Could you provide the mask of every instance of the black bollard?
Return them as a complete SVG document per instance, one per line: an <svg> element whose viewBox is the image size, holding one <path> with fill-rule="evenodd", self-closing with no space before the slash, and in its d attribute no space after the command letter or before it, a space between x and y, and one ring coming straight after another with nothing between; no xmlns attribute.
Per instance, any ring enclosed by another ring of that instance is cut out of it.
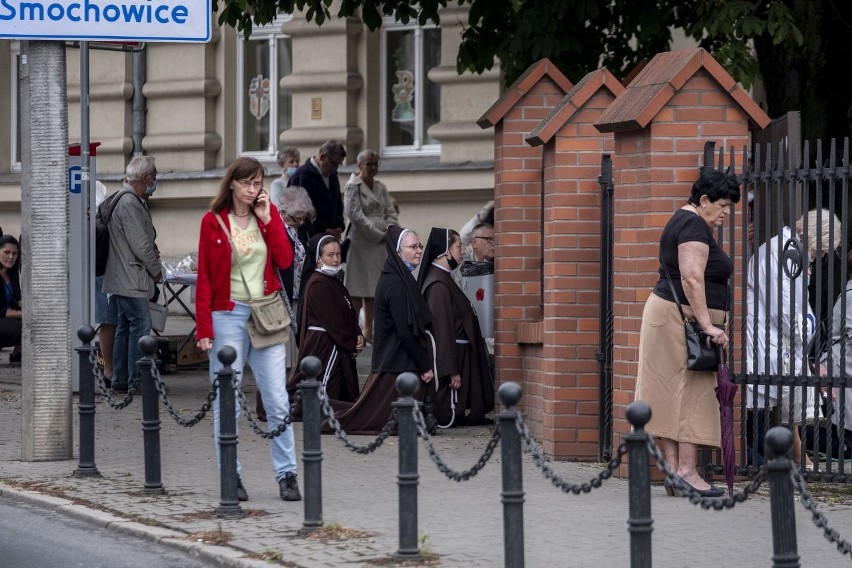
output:
<svg viewBox="0 0 852 568"><path fill-rule="evenodd" d="M220 505L215 510L216 517L226 519L240 519L245 517L245 513L240 506L237 495L238 482L237 465L237 451L238 437L236 431L236 404L234 388L234 372L231 365L236 359L236 350L230 346L225 346L218 351L219 361L225 366L218 372L219 386L219 414L220 430L219 435L220 457L220 474L221 486Z"/></svg>
<svg viewBox="0 0 852 568"><path fill-rule="evenodd" d="M800 568L800 558L797 551L797 542L794 507L794 491L791 476L793 462L789 458L789 452L792 446L793 440L791 431L785 427L778 426L770 429L765 436L765 455L770 458L766 463L767 474L770 488L770 509L772 524L773 547L772 568Z"/></svg>
<svg viewBox="0 0 852 568"><path fill-rule="evenodd" d="M517 411L516 407L522 396L522 391L519 385L513 382L506 382L499 387L498 395L505 409L498 414L501 439L502 498L504 527L504 565L508 568L523 568L525 552L524 547L523 509L525 498L522 479L521 440L516 423Z"/></svg>
<svg viewBox="0 0 852 568"><path fill-rule="evenodd" d="M92 365L90 361L91 343L95 335L95 329L89 325L79 327L77 334L83 345L74 349L78 353L79 374L79 394L78 403L79 425L79 460L78 467L74 470L73 475L79 477L101 476L95 464L95 381Z"/></svg>
<svg viewBox="0 0 852 568"><path fill-rule="evenodd" d="M139 347L144 357L136 362L139 369L142 394L142 426L144 442L145 477L144 494L164 494L165 490L161 481L161 464L160 437L161 423L159 417L159 397L151 371L154 363L154 356L157 346L157 340L148 334L139 339Z"/></svg>
<svg viewBox="0 0 852 568"><path fill-rule="evenodd" d="M652 568L652 544L653 520L651 516L651 499L648 448L648 436L643 427L650 421L652 413L648 404L638 400L627 407L626 418L633 427L633 431L624 437L629 454L629 521L631 568Z"/></svg>
<svg viewBox="0 0 852 568"><path fill-rule="evenodd" d="M321 429L322 417L318 392L321 383L316 379L322 371L322 362L316 356L309 356L304 358L300 364L301 369L306 377L300 385L302 410L303 430L304 503L304 522L299 534L308 534L323 526L322 513L322 470Z"/></svg>
<svg viewBox="0 0 852 568"><path fill-rule="evenodd" d="M399 375L396 380L396 387L400 394L399 401L392 403L398 412L399 462L398 482L399 492L399 547L395 557L399 561L421 559L418 538L418 500L417 493L419 481L418 464L417 428L413 414L414 405L418 403L412 398L418 387L419 379L414 373L407 372Z"/></svg>

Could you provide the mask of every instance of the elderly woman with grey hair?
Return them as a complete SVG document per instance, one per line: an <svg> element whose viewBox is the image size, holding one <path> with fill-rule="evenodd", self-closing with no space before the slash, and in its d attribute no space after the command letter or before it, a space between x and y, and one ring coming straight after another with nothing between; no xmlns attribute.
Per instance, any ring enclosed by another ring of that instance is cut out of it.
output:
<svg viewBox="0 0 852 568"><path fill-rule="evenodd" d="M356 303L357 309L364 308L364 334L368 341L373 342L373 302L376 286L386 258L386 252L383 239L389 226L398 223L397 215L386 186L379 180L375 178L379 167L379 158L376 152L370 149L364 149L357 155L357 171L352 174L344 189L344 213L349 220L348 236L350 245L346 261L345 284Z"/></svg>
<svg viewBox="0 0 852 568"><path fill-rule="evenodd" d="M277 196L275 204L278 208L290 243L293 249L294 257L293 264L287 269L279 272L288 298L293 306L298 303L300 287L300 280L306 253L306 243L300 239L299 229L307 218L313 218L314 212L312 202L307 192L303 187L291 186L282 189Z"/></svg>

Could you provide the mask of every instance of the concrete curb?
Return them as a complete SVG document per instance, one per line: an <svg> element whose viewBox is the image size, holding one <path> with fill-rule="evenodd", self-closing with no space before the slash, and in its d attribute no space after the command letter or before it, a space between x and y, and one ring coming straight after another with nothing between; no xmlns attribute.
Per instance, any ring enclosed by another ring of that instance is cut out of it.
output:
<svg viewBox="0 0 852 568"><path fill-rule="evenodd" d="M269 568L270 562L245 558L247 551L227 546L205 544L197 541L187 540L188 535L181 531L162 527L152 526L123 518L107 512L89 508L67 499L0 485L0 496L8 496L21 501L56 511L73 518L105 528L168 546L203 559L218 568Z"/></svg>

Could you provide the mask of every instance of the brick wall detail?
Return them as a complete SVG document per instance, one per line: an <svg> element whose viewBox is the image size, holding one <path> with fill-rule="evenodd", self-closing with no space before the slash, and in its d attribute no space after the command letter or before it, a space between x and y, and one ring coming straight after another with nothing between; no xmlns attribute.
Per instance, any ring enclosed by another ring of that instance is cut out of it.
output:
<svg viewBox="0 0 852 568"><path fill-rule="evenodd" d="M532 65L477 122L483 128L493 127L495 131L495 231L498 241L495 269L495 330L496 384L511 381L519 383L525 390L521 405L531 418L531 428L540 430L543 402L539 389L528 389L526 378L540 376L542 344L527 342L538 334L542 319L540 274L542 263L541 238L542 148L528 146L524 139L573 86L550 61L543 59Z"/></svg>
<svg viewBox="0 0 852 568"><path fill-rule="evenodd" d="M601 172L601 156L613 152L613 135L601 133L593 126L601 114L625 88L609 71L602 69L587 74L551 111L527 137L527 143L543 149L544 171L544 295L541 374L524 377L528 389L542 397L539 438L548 455L581 460L596 460L599 451L600 365L596 358L599 346L600 260L600 223L601 191L597 179ZM534 390L528 386L539 381Z"/></svg>
<svg viewBox="0 0 852 568"><path fill-rule="evenodd" d="M644 305L657 279L659 235L674 211L685 203L698 172L705 142L715 141L717 147L741 148L749 143L749 128L764 128L770 120L709 54L701 48L657 55L602 115L596 126L603 132L614 132L614 156L613 160L615 195L614 212L614 316L613 445L631 428L625 418L626 407L634 398L641 318Z"/></svg>

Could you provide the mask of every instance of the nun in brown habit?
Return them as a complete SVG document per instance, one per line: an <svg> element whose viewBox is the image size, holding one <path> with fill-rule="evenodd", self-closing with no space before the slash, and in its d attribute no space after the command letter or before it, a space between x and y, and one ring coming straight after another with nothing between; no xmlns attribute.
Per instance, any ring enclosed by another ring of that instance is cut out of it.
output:
<svg viewBox="0 0 852 568"><path fill-rule="evenodd" d="M460 263L462 256L462 246L459 234L451 229L433 228L426 246L418 278L419 286L432 314L432 329L435 345L435 358L434 365L437 381L429 387L426 395L433 398L433 412L440 427L486 424L485 415L494 408L494 390L488 364L486 346L482 336L477 316L469 300L455 282L451 273Z"/></svg>
<svg viewBox="0 0 852 568"><path fill-rule="evenodd" d="M359 392L358 376L354 360L364 347L365 340L358 323L358 317L347 289L337 276L340 266L340 243L332 235L318 234L312 237L309 243L302 283L299 319L300 357L317 356L323 364L322 375L317 379L322 382L335 410L350 406L337 403L352 403L357 400ZM287 387L292 396L305 376L299 369L288 381Z"/></svg>
<svg viewBox="0 0 852 568"><path fill-rule="evenodd" d="M378 434L386 424L392 412L391 403L400 398L395 386L396 378L403 372L414 372L423 382L415 395L419 400L433 378L432 359L428 350L427 330L431 327L432 317L428 306L419 291L417 282L411 273L420 263L423 251L419 236L410 230L391 224L385 236L387 257L376 288L374 311L374 339L371 372L363 390L356 403L349 409L336 415L346 433L373 435Z"/></svg>

